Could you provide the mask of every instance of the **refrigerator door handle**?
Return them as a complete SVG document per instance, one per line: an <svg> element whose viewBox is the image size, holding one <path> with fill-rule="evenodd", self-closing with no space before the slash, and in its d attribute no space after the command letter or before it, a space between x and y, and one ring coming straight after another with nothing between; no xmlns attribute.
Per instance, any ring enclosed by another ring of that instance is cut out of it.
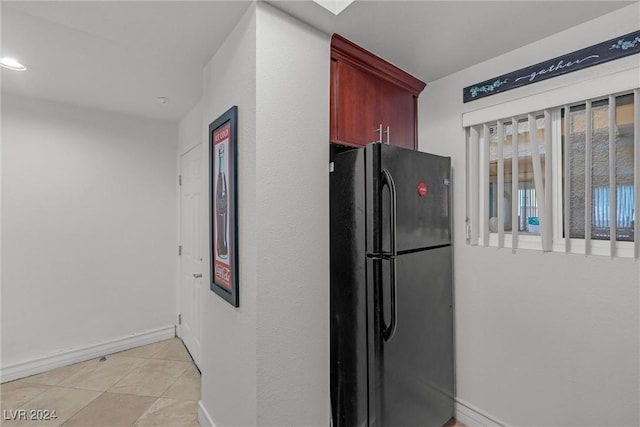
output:
<svg viewBox="0 0 640 427"><path fill-rule="evenodd" d="M390 301L391 321L389 326L384 324L384 315L382 318L382 333L384 341L387 342L391 340L395 334L397 326L397 312L396 308L397 294L396 280L397 282L396 265L397 248L396 239L396 225L397 203L397 194L394 181L390 172L386 168L382 172L382 186L387 185L389 189L390 197L390 258L389 256L390 266L391 290Z"/></svg>
<svg viewBox="0 0 640 427"><path fill-rule="evenodd" d="M395 184L392 176L390 172L385 168L382 172L382 188L386 185L389 188L390 200L390 256L394 257L397 255L396 232L397 201L397 194Z"/></svg>
<svg viewBox="0 0 640 427"><path fill-rule="evenodd" d="M397 277L396 270L396 257L390 257L385 259L390 261L391 292L390 297L390 301L391 321L388 327L385 323L384 319L384 315L382 313L382 336L385 342L389 342L394 336L397 328L397 312L396 308L397 292L396 281Z"/></svg>

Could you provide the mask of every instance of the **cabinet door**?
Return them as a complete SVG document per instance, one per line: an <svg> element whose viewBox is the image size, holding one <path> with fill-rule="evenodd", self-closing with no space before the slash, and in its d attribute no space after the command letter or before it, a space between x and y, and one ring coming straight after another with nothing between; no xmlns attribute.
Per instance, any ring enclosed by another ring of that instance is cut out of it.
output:
<svg viewBox="0 0 640 427"><path fill-rule="evenodd" d="M385 132L389 126L389 135L384 135L383 141L389 141L390 145L398 146L411 149L416 149L416 134L415 130L416 114L416 100L412 93L389 82L381 80L378 89L378 104L380 121L383 125Z"/></svg>
<svg viewBox="0 0 640 427"><path fill-rule="evenodd" d="M333 71L331 101L331 141L341 144L355 146L362 146L379 139L377 128L381 122L378 113L378 104L377 87L380 81L372 75L343 61L336 61L332 62Z"/></svg>
<svg viewBox="0 0 640 427"><path fill-rule="evenodd" d="M388 125L390 132L390 139L386 134L382 136L383 143L389 140L392 145L415 149L417 140L417 98L424 88L426 84L390 63L335 33L331 39L330 142L338 144L358 147L380 139L378 131L380 124L385 131Z"/></svg>

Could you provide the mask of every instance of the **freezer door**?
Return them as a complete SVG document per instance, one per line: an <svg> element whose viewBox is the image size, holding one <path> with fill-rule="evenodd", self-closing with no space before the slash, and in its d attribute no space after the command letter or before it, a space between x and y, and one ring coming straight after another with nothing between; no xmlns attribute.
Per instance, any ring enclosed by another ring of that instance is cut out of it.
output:
<svg viewBox="0 0 640 427"><path fill-rule="evenodd" d="M396 192L396 228L397 250L401 252L442 245L450 243L450 178L451 163L449 158L386 145L376 144L371 148L380 152L378 165L373 164L372 173L377 174L379 182L385 170L389 173L393 180ZM380 184L378 188L380 199L379 206L372 205L374 213L381 212L381 216L376 219L372 218L373 224L380 224L381 233L377 237L381 238L381 252L389 251L389 222L391 205L388 186ZM374 168L380 168L376 172Z"/></svg>
<svg viewBox="0 0 640 427"><path fill-rule="evenodd" d="M376 354L369 372L376 377L370 384L376 386L370 392L370 411L377 415L372 418L372 425L385 426L443 426L453 415L454 374L453 343L453 305L451 267L451 247L442 247L435 249L400 255L397 259L396 303L397 321L395 333L387 342L379 335L375 348ZM390 297L392 290L388 278L388 261L382 261L382 279L378 296L382 299L375 304L379 310L378 315L384 317L377 324L390 324Z"/></svg>

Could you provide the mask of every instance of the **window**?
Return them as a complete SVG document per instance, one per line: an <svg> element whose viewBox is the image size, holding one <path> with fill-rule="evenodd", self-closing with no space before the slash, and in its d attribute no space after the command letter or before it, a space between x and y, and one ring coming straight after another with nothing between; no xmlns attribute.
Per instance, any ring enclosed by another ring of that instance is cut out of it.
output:
<svg viewBox="0 0 640 427"><path fill-rule="evenodd" d="M511 121L489 127L490 140L489 145L489 222L490 232L497 232L498 200L498 139L502 138L503 180L503 205L509 207L513 205L515 196L515 212L507 208L504 212L504 231L512 231L515 222L519 233L539 234L539 225L537 221L539 215L535 188L530 130L528 119L517 120L517 137L518 143L517 152L514 153L514 127ZM536 125L537 141L544 141L544 116L536 117ZM545 154L544 145L539 145L541 167L544 168ZM502 136L499 136L498 126L502 126ZM519 164L514 168L513 164L515 160ZM514 169L517 173L514 185Z"/></svg>
<svg viewBox="0 0 640 427"><path fill-rule="evenodd" d="M637 213L639 209L638 190L638 165L639 90L614 94L467 127L467 201L468 241L472 244L481 243L486 246L534 248L580 253L639 257Z"/></svg>
<svg viewBox="0 0 640 427"><path fill-rule="evenodd" d="M571 238L585 239L585 218L591 216L591 240L610 240L611 230L615 230L617 241L634 241L634 224L635 220L634 199L634 105L633 93L620 96L610 97L613 105L610 112L609 98L591 102L589 113L586 103L570 107L568 116L569 139L563 133L562 144L568 144L569 165L568 174L570 195L569 212L569 234ZM590 132L591 154L591 213L585 213L586 200L585 185L587 132ZM566 111L562 110L562 129L565 130ZM567 177L567 171L563 169L563 176ZM590 127L586 122L590 115ZM610 209L613 202L615 209ZM610 141L610 130L613 136ZM612 229L612 219L615 225Z"/></svg>

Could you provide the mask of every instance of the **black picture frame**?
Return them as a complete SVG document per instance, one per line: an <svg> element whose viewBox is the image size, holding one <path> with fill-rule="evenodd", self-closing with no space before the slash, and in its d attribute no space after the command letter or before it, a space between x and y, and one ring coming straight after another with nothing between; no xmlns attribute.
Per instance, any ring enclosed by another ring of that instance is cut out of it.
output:
<svg viewBox="0 0 640 427"><path fill-rule="evenodd" d="M209 167L210 199L210 266L211 278L210 289L235 307L239 307L238 233L237 178L237 123L238 117L237 106L233 106L209 125Z"/></svg>

